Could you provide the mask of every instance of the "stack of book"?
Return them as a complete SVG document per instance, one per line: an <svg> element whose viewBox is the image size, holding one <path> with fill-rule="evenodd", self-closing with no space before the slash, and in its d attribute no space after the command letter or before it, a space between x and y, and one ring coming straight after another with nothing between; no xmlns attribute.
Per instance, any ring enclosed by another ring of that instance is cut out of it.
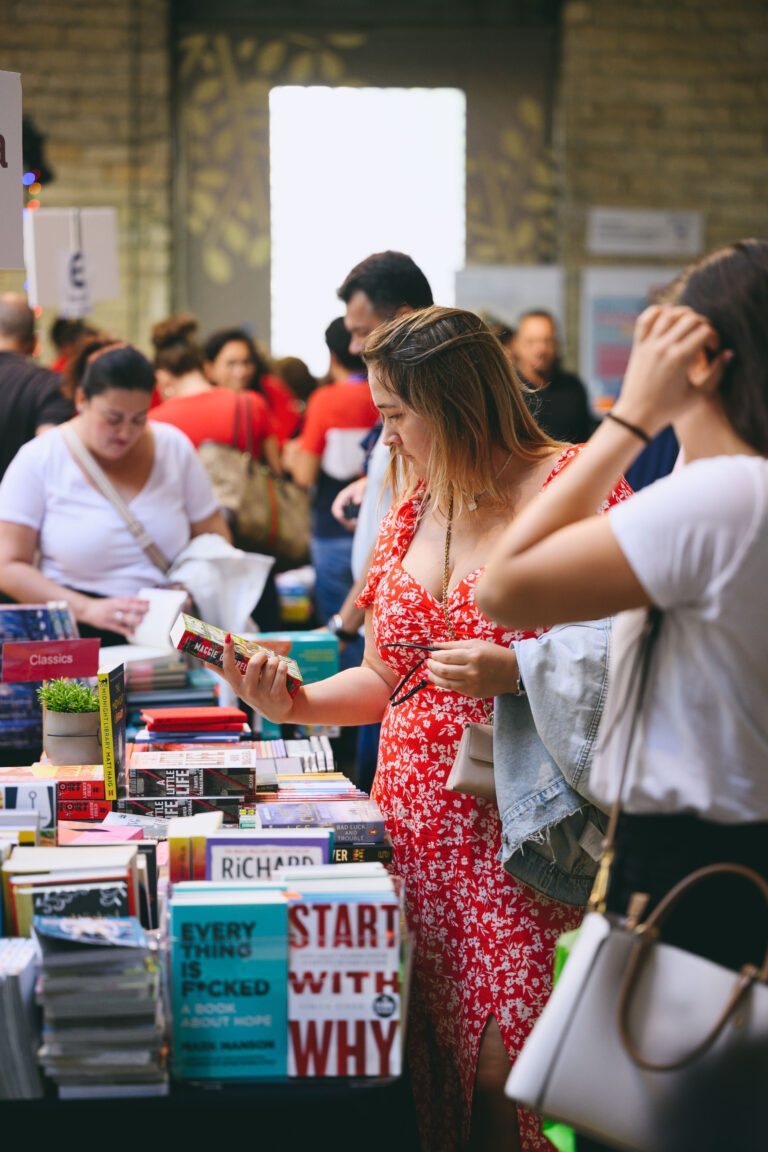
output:
<svg viewBox="0 0 768 1152"><path fill-rule="evenodd" d="M150 899L153 843L146 852L141 852L137 842L115 844L56 847L19 845L14 847L0 869L2 878L3 918L6 935L28 936L33 918L36 914L55 915L137 916Z"/></svg>
<svg viewBox="0 0 768 1152"><path fill-rule="evenodd" d="M36 948L30 939L6 938L0 940L0 1100L41 1098L43 1091L35 1057L38 1041L38 1031L34 1003L34 993L36 973Z"/></svg>
<svg viewBox="0 0 768 1152"><path fill-rule="evenodd" d="M169 902L169 956L174 1074L181 1079L218 1080L285 1077L287 1066L287 975L288 967L287 900L284 892L276 886L219 886L189 883L176 886Z"/></svg>
<svg viewBox="0 0 768 1152"><path fill-rule="evenodd" d="M342 791L332 798L319 791L313 795L308 790L301 794L295 793L290 800L282 799L290 792L280 793L281 799L276 803L257 803L243 806L240 818L240 827L247 829L285 829L299 827L331 827L334 834L331 862L338 864L365 863L390 863L393 857L393 847L385 828L383 815L375 802L367 798L360 798L361 794L347 798Z"/></svg>
<svg viewBox="0 0 768 1152"><path fill-rule="evenodd" d="M32 927L43 961L38 997L43 1009L43 1032L39 1060L46 1073L57 1083L61 1098L154 1095L167 1093L169 1083L164 1065L163 1022L160 991L160 967L144 930L135 917L100 918L35 916Z"/></svg>
<svg viewBox="0 0 768 1152"><path fill-rule="evenodd" d="M146 727L136 736L136 742L155 743L175 742L192 744L199 743L236 743L250 735L246 712L236 707L224 707L184 706L176 708L145 708L140 713Z"/></svg>
<svg viewBox="0 0 768 1152"><path fill-rule="evenodd" d="M289 971L288 1008L289 1048L288 1075L302 1077L325 1076L395 1076L401 1073L403 1052L403 1014L408 956L402 929L402 905L399 885L380 863L313 868L280 868L275 876L299 896L289 902Z"/></svg>
<svg viewBox="0 0 768 1152"><path fill-rule="evenodd" d="M381 865L285 867L275 870L271 881L214 880L178 883L169 901L169 954L174 1075L195 1080L282 1077L396 1076L401 1072L406 951L402 929L402 898L397 884ZM222 851L232 853L232 839Z"/></svg>
<svg viewBox="0 0 768 1152"><path fill-rule="evenodd" d="M77 628L67 602L51 602L47 604L29 605L18 604L0 605L0 668L2 645L8 641L45 641L77 638ZM42 709L37 699L38 682L10 683L0 682L0 747L17 749L24 748L40 749L42 745Z"/></svg>

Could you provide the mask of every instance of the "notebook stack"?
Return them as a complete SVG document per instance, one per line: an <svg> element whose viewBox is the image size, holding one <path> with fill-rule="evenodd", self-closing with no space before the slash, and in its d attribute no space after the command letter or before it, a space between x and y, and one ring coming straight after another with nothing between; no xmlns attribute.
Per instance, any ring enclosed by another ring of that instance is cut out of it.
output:
<svg viewBox="0 0 768 1152"><path fill-rule="evenodd" d="M33 930L43 959L38 998L43 1010L43 1032L39 1060L47 1074L57 1083L61 1098L158 1095L168 1091L168 1079L164 1064L163 1021L160 992L160 966L144 930L135 917L96 918L35 916Z"/></svg>
<svg viewBox="0 0 768 1152"><path fill-rule="evenodd" d="M235 707L182 706L171 708L144 708L140 713L146 727L136 736L136 743L158 744L172 742L188 744L236 743L251 736L245 712Z"/></svg>
<svg viewBox="0 0 768 1152"><path fill-rule="evenodd" d="M0 940L0 1100L32 1099L41 1097L43 1093L35 1056L38 1040L38 1033L34 1004L34 993L36 970L36 952L34 944L30 939L6 938Z"/></svg>

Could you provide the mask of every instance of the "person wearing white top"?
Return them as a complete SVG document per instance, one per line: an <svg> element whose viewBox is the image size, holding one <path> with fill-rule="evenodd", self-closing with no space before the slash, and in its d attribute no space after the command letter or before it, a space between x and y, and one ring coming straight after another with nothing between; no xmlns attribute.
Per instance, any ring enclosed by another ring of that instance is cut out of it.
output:
<svg viewBox="0 0 768 1152"><path fill-rule="evenodd" d="M622 915L633 892L647 894L646 912L679 880L704 865L726 862L745 864L768 879L768 402L768 243L749 239L720 249L690 267L667 291L671 303L648 308L637 321L633 348L619 399L580 457L510 526L494 550L475 593L479 609L506 627L524 628L617 613L607 702L591 777L591 788L604 806L613 803L625 757L628 767L607 908ZM763 961L766 907L758 891L742 879L720 875L693 889L665 931L665 939L732 969ZM646 442L671 423L680 442L686 465L600 518L590 512L619 471L625 471ZM686 1132L686 1147L755 1147L762 1102L751 1088L733 1104L722 1093L702 1092L701 1131ZM658 629L648 652L648 686L637 710L642 627L652 605ZM599 1147L579 1137L579 1150Z"/></svg>
<svg viewBox="0 0 768 1152"><path fill-rule="evenodd" d="M136 596L141 587L165 584L166 578L135 539L113 504L97 489L73 457L60 429L54 429L26 445L17 455L0 483L0 591L17 602L68 601L83 636L98 635L104 643L125 643L145 613L148 603ZM212 532L229 539L227 529L203 467L187 437L170 425L146 424L155 375L151 364L139 351L123 343L99 348L88 360L76 397L77 414L69 425L170 563L194 536Z"/></svg>

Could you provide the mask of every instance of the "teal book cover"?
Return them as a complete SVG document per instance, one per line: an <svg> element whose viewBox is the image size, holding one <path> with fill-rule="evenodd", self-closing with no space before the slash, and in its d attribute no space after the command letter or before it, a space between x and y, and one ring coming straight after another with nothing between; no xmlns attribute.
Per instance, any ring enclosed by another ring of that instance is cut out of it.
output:
<svg viewBox="0 0 768 1152"><path fill-rule="evenodd" d="M287 1072L287 903L282 893L257 889L250 892L221 890L195 894L170 902L171 1007L173 1020L173 1072L179 1079L241 1080L283 1077Z"/></svg>

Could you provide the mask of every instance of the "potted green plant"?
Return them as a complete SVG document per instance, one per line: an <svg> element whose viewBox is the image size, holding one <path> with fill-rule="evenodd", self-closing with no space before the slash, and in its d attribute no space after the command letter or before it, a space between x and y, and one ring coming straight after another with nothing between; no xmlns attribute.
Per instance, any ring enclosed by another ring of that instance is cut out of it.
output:
<svg viewBox="0 0 768 1152"><path fill-rule="evenodd" d="M53 765L97 764L102 762L99 703L96 690L77 680L62 678L48 681L38 689L38 698L44 707L43 736L44 751Z"/></svg>

